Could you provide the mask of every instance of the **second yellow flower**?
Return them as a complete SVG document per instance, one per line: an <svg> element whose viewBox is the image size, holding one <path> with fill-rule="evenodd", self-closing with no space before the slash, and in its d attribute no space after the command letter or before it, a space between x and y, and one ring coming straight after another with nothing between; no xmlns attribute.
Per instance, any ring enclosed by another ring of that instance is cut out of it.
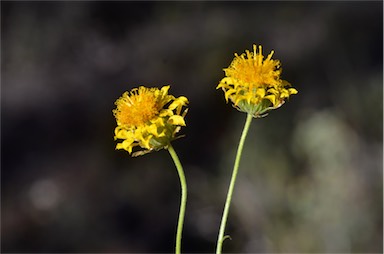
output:
<svg viewBox="0 0 384 254"><path fill-rule="evenodd" d="M234 107L243 112L249 113L255 117L260 117L272 109L280 107L291 94L296 94L297 90L291 87L290 83L280 78L282 71L279 60L272 60L273 51L264 59L261 46L258 47L254 45L253 52L247 51L241 55L235 54L235 57L228 68L224 69L226 77L222 79L216 89L220 88L224 91L226 102L229 98L233 103Z"/></svg>
<svg viewBox="0 0 384 254"><path fill-rule="evenodd" d="M176 98L168 93L170 86L165 86L160 89L156 88L148 88L141 86L129 92L125 92L115 103L117 107L113 111L117 124L115 131L115 140L120 139L122 141L116 145L116 149L123 149L127 151L131 154L134 147L138 146L143 149L133 153L133 156L141 155L155 150L159 150L168 146L171 141L177 138L176 134L178 133L181 127L186 125L184 118L188 109L183 109L188 103L188 99L183 96Z"/></svg>

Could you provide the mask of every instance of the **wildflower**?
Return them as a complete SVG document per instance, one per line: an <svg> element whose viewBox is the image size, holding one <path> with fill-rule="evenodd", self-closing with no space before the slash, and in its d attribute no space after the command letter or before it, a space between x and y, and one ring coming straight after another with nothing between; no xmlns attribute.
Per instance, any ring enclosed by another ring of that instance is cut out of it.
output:
<svg viewBox="0 0 384 254"><path fill-rule="evenodd" d="M226 101L231 100L234 107L243 112L250 114L254 117L261 117L267 114L270 110L279 108L291 94L297 94L298 92L295 88L291 87L290 83L280 78L282 71L280 61L272 59L274 51L269 54L265 60L262 54L262 46L259 46L257 51L257 46L253 44L253 52L247 51L240 55L236 54L232 62L228 68L224 69L226 77L222 79L216 89L222 88L224 92Z"/></svg>
<svg viewBox="0 0 384 254"><path fill-rule="evenodd" d="M226 77L222 79L216 89L221 88L224 92L225 98L228 104L228 98L232 101L234 107L243 112L247 112L247 116L238 146L231 179L224 208L217 241L216 254L221 254L224 240L230 237L225 235L225 230L229 212L230 205L239 168L239 165L243 149L245 140L253 118L257 118L265 116L271 110L281 107L285 101L292 94L299 93L296 89L291 87L290 83L280 78L282 70L280 66L280 60L272 60L273 51L264 59L262 52L262 48L260 45L258 53L256 45L253 45L253 52L247 51L240 55L235 54L235 57L229 67L224 69Z"/></svg>
<svg viewBox="0 0 384 254"><path fill-rule="evenodd" d="M155 150L159 150L168 146L170 142L181 136L176 136L182 126L186 126L184 118L188 109L181 110L188 104L188 99L183 96L176 98L168 93L170 86L164 86L160 89L156 88L148 88L141 86L129 92L125 92L115 103L116 107L113 111L117 124L114 139L121 139L122 141L116 145L116 149L123 149L127 151L131 154L134 147L138 146L143 149L133 153L133 156L141 155Z"/></svg>

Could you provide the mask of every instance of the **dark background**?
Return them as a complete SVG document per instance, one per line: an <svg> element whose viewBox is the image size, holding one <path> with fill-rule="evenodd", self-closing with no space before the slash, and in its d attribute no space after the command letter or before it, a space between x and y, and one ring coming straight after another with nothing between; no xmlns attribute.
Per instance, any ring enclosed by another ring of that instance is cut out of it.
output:
<svg viewBox="0 0 384 254"><path fill-rule="evenodd" d="M383 156L383 5L381 1L261 2L104 2L100 1L74 2L11 2L1 1L1 252L173 252L179 206L180 190L177 172L170 156L165 150L135 158L122 151L115 151L113 110L115 101L123 92L138 86L156 87L171 84L170 94L187 96L190 101L187 125L181 132L187 136L173 143L184 167L188 184L188 199L182 246L183 252L213 252L237 146L246 115L225 104L223 93L215 88L236 52L240 54L255 44L262 44L265 55L275 49L274 58L282 61L283 76L300 92L282 107L265 118L253 121L245 146L226 231L233 239L225 241L224 252L325 253L382 253L383 221Z"/></svg>

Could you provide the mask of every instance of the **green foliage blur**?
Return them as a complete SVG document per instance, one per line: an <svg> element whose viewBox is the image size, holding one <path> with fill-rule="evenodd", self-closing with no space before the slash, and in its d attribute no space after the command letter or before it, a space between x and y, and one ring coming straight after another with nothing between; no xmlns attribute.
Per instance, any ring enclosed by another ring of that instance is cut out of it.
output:
<svg viewBox="0 0 384 254"><path fill-rule="evenodd" d="M189 190L182 246L182 252L214 252L222 213L238 143L246 116L225 103L223 92L215 89L235 53L241 54L255 44L261 44L265 53L275 50L274 58L281 60L283 71L282 78L290 82L299 92L279 109L272 112L265 118L253 120L244 148L226 232L232 237L224 242L223 253L383 253L383 3L379 1L281 1L218 2L214 1L183 2L89 1L47 1L37 2L1 1L1 252L73 253L86 252L118 253L149 252L162 253L174 251L180 192L176 169L169 154L164 150L132 159L125 151L116 151L113 136L115 120L112 114L114 102L123 92L142 85L149 87L171 85L170 94L187 96L190 102L185 128L180 132L187 137L175 141L173 145L184 167Z"/></svg>

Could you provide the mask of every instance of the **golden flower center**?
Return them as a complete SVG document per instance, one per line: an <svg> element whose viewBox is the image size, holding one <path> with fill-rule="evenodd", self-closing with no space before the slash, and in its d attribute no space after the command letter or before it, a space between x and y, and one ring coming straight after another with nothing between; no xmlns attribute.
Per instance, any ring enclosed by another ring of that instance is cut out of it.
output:
<svg viewBox="0 0 384 254"><path fill-rule="evenodd" d="M242 82L242 86L246 87L252 92L254 87L267 87L271 85L279 84L279 77L281 73L280 65L280 61L271 59L274 52L272 51L265 60L262 52L261 45L258 53L255 45L253 53L247 50L245 54L240 55L236 55L234 59L229 68L225 69L226 75Z"/></svg>
<svg viewBox="0 0 384 254"><path fill-rule="evenodd" d="M155 94L153 92L146 90L137 90L130 95L129 97L127 93L123 95L117 103L117 108L115 112L115 116L118 122L121 124L129 126L140 126L144 124L155 117L159 112L158 105Z"/></svg>

